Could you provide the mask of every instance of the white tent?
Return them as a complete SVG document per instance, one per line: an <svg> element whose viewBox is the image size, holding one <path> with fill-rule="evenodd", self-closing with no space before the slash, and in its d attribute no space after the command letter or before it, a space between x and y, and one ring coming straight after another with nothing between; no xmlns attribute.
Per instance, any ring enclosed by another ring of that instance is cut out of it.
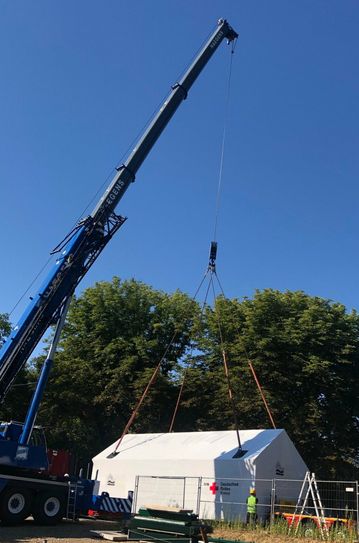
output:
<svg viewBox="0 0 359 543"><path fill-rule="evenodd" d="M114 497L125 497L130 490L135 491L135 509L147 504L156 504L194 509L203 518L239 517L245 514L245 502L250 486L255 486L259 503L259 515L265 516L268 512L273 479L303 480L307 467L284 430L247 430L239 432L242 448L245 452L242 456L238 455L238 439L235 431L190 432L164 434L130 434L125 436L115 456L111 457L111 453L115 450L116 442L93 458L93 475L98 478L97 493L107 492ZM296 487L285 490L293 496L299 492L298 483L293 483ZM288 499L288 496L279 496L278 499Z"/></svg>

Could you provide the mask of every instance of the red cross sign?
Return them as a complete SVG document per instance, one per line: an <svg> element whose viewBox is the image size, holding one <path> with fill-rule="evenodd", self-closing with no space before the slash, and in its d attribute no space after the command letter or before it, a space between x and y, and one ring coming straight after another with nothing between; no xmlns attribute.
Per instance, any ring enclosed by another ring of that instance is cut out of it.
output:
<svg viewBox="0 0 359 543"><path fill-rule="evenodd" d="M214 496L219 488L215 482L213 482L209 488L209 489L212 493Z"/></svg>

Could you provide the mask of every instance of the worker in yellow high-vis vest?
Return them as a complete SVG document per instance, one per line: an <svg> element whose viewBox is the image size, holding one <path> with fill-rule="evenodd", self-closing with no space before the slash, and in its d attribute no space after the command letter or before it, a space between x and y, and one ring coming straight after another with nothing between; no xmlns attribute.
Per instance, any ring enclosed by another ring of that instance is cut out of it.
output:
<svg viewBox="0 0 359 543"><path fill-rule="evenodd" d="M249 496L248 496L246 501L247 507L247 523L249 524L253 524L256 522L257 516L257 507L258 499L256 496L256 492L254 488L251 488L250 491Z"/></svg>

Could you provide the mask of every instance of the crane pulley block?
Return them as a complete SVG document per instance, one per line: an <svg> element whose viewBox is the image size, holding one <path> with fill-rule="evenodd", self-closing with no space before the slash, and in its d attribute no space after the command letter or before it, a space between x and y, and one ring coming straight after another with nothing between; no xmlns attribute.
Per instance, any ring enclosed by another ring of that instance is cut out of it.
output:
<svg viewBox="0 0 359 543"><path fill-rule="evenodd" d="M210 248L209 265L209 270L210 270L214 272L215 270L215 265L217 254L218 243L216 241L212 241L211 244Z"/></svg>

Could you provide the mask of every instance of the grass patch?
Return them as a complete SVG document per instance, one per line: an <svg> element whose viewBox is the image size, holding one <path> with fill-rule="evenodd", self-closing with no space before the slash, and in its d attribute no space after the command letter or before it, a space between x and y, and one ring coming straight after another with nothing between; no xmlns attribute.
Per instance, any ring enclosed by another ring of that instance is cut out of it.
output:
<svg viewBox="0 0 359 543"><path fill-rule="evenodd" d="M252 541L255 543L281 543L289 540L294 541L297 539L308 542L323 541L322 536L317 526L313 523L308 523L298 526L297 534L294 525L290 530L287 522L283 519L277 519L272 523L257 523L254 525L248 525L240 520L224 521L207 521L206 523L210 526L213 537L220 539L228 539L234 541ZM325 540L333 542L352 543L358 542L358 537L355 525L349 529L345 526L338 525L329 529L327 534L324 530Z"/></svg>

